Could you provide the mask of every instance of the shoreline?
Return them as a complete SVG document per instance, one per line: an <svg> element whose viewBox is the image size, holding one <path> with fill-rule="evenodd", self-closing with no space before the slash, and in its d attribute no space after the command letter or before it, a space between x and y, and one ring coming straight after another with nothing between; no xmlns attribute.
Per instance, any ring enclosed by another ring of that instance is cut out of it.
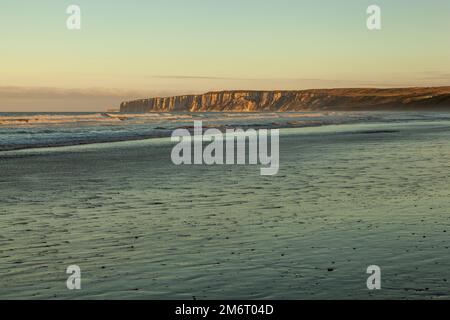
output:
<svg viewBox="0 0 450 320"><path fill-rule="evenodd" d="M441 173L449 168L450 120L437 122L421 121L405 123L368 123L282 130L280 149L280 173L272 178L259 176L259 166L177 166L170 161L171 146L168 138L104 144L66 147L16 152L17 156L2 157L2 182L0 186L4 225L1 264L4 277L10 280L0 289L1 298L66 298L179 299L195 296L200 299L257 298L269 299L372 298L365 285L365 268L374 263L385 270L383 278L384 288L377 298L448 298L448 279L449 177ZM74 294L65 288L66 266L76 263L89 277L82 290ZM389 128L400 132L374 131Z"/></svg>
<svg viewBox="0 0 450 320"><path fill-rule="evenodd" d="M223 132L227 129L265 129L269 130L274 129L279 129L281 136L287 135L318 134L372 134L395 133L402 131L394 127L413 126L424 126L439 125L440 122L443 125L450 125L450 120L446 121L437 119L428 119L424 120L407 121L377 122L365 122L335 123L300 126L287 126L271 127L263 125L246 125L236 126L218 127L203 125L203 132L210 128L217 128ZM170 144L170 139L172 131L178 129L188 129L191 134L193 134L193 126L181 126L169 131L166 135L151 136L139 138L134 137L115 140L110 140L90 142L71 143L55 145L49 145L35 146L28 148L21 148L5 150L0 150L0 158L29 153L43 153L47 151L53 152L64 151L75 151L85 149L96 149L111 148L125 146L129 146L130 142L138 144L143 143L158 142ZM357 130L358 127L363 130Z"/></svg>

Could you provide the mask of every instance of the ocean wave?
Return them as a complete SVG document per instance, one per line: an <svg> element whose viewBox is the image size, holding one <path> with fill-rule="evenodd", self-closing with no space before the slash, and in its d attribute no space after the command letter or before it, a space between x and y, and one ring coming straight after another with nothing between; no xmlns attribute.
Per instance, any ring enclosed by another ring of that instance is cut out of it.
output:
<svg viewBox="0 0 450 320"><path fill-rule="evenodd" d="M63 113L23 114L0 113L0 151L32 148L58 146L133 140L170 136L172 130L182 127L186 128L191 127L197 119L203 121L204 129L213 127L220 128L294 128L357 123L437 120L441 119L450 120L450 114L426 113L388 113L366 112L294 112L290 113L156 113L134 114L110 113L85 113L67 114Z"/></svg>
<svg viewBox="0 0 450 320"><path fill-rule="evenodd" d="M62 125L67 124L100 123L119 123L125 121L137 123L160 121L179 121L197 119L213 119L217 121L226 121L233 120L244 121L252 119L289 118L306 118L321 117L334 114L332 113L239 113L147 113L139 114L105 113L95 113L91 114L28 114L0 115L0 125L45 125L58 124Z"/></svg>

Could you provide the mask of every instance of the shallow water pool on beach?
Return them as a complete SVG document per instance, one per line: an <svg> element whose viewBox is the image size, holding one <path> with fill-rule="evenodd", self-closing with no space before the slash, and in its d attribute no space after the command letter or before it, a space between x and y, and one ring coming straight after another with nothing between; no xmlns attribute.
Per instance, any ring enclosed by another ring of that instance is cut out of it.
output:
<svg viewBox="0 0 450 320"><path fill-rule="evenodd" d="M167 138L91 145L6 152L0 153L0 298L116 299L278 299L419 298L450 299L450 121L445 120L427 121L351 124L282 130L280 141L280 170L277 176L260 176L258 166L174 166L169 159L172 145ZM66 287L66 267L73 264L81 266L82 290L69 291ZM382 290L369 291L366 286L368 265L380 265L382 274Z"/></svg>

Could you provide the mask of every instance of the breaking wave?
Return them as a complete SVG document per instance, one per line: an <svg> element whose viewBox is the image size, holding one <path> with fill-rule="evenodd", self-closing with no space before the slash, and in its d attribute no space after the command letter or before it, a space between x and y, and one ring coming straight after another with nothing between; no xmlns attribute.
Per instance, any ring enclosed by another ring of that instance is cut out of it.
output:
<svg viewBox="0 0 450 320"><path fill-rule="evenodd" d="M256 128L281 128L304 127L345 124L363 122L387 122L450 119L450 113L421 113L343 112L293 112L291 113L149 113L133 114L111 113L0 113L0 151L45 147L121 141L170 136L172 130L182 127L191 127L194 120L202 120L205 128L210 127L225 128L229 127Z"/></svg>

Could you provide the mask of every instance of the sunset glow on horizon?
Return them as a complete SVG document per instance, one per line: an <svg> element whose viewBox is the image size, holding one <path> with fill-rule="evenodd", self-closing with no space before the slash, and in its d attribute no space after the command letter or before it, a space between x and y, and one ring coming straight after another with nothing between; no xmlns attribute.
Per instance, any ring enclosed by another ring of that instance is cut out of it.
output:
<svg viewBox="0 0 450 320"><path fill-rule="evenodd" d="M163 0L141 1L75 1L81 9L82 30L70 30L66 29L66 8L74 2L45 0L37 2L3 0L0 18L2 33L2 58L0 64L0 111L58 110L65 111L103 110L107 107L115 107L121 99L234 89L291 90L313 88L360 87L444 86L450 84L450 1L439 0L429 3L425 1L362 1L352 0L341 2L329 0L318 3L314 1L237 1ZM366 28L367 7L374 3L381 7L382 30L371 31ZM40 99L35 98L38 91L42 91Z"/></svg>

